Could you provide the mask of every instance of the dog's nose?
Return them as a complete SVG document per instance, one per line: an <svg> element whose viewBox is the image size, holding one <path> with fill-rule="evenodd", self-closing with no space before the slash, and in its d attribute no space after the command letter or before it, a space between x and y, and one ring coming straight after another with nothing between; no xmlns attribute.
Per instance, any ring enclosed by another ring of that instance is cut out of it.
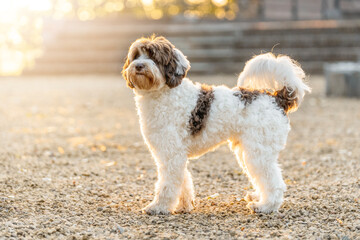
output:
<svg viewBox="0 0 360 240"><path fill-rule="evenodd" d="M138 71L140 71L146 66L142 63L138 63L135 65L135 69Z"/></svg>

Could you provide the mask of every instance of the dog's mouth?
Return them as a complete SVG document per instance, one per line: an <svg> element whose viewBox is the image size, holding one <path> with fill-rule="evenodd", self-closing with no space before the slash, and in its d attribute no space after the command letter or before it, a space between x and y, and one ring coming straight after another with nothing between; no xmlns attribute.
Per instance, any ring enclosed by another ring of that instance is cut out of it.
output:
<svg viewBox="0 0 360 240"><path fill-rule="evenodd" d="M136 75L145 75L145 73L143 72L136 72Z"/></svg>

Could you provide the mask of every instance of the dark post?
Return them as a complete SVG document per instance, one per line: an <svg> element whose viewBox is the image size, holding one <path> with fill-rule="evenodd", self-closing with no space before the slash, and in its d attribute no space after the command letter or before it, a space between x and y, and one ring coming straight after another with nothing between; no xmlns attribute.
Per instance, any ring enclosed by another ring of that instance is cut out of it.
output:
<svg viewBox="0 0 360 240"><path fill-rule="evenodd" d="M265 8L264 4L264 0L258 0L258 18L262 20L265 18L265 11L264 7Z"/></svg>
<svg viewBox="0 0 360 240"><path fill-rule="evenodd" d="M341 11L340 4L340 0L334 0L334 9L333 14L335 18L341 18L342 13Z"/></svg>
<svg viewBox="0 0 360 240"><path fill-rule="evenodd" d="M292 0L291 13L292 11L292 19L294 20L298 20L298 0Z"/></svg>
<svg viewBox="0 0 360 240"><path fill-rule="evenodd" d="M327 0L322 0L321 5L321 14L323 19L327 19L329 17L327 16L328 14L327 15L328 9L328 4Z"/></svg>

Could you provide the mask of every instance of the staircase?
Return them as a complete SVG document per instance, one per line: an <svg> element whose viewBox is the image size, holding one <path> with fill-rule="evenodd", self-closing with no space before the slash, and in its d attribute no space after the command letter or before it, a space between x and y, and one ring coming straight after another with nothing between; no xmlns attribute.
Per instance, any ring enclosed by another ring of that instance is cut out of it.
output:
<svg viewBox="0 0 360 240"><path fill-rule="evenodd" d="M119 20L98 20L90 22L84 22L68 20L48 22L45 26L43 33L44 44L43 55L35 61L35 67L26 70L24 74L33 75L66 74L120 74L123 62L130 44L139 37L148 36L154 33L165 36L188 57L192 65L191 74L213 74L219 73L236 74L240 72L246 61L256 54L272 51L276 54L286 54L297 60L308 73L322 73L324 62L349 61L355 61L359 59L360 53L360 20L327 20L305 21L267 22L217 22L183 23L143 22L131 23Z"/></svg>

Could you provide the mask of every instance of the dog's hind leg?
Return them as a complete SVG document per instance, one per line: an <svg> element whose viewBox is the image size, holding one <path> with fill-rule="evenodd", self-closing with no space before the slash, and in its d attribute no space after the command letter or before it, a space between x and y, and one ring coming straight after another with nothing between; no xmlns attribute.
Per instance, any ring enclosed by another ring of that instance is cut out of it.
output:
<svg viewBox="0 0 360 240"><path fill-rule="evenodd" d="M173 212L178 202L179 196L181 191L181 187L184 181L185 169L187 160L186 155L182 156L183 155L178 153L170 157L166 154L156 159L157 164L158 168L158 180L156 184L155 191L155 196L153 201L147 206L142 210L150 215L163 214L169 214Z"/></svg>
<svg viewBox="0 0 360 240"><path fill-rule="evenodd" d="M250 138L243 137L243 142L241 143L232 140L231 147L237 157L238 161L248 176L256 192L248 193L244 200L249 201L248 206L252 211L257 212L270 213L278 210L283 200L283 194L286 188L286 186L282 178L281 171L277 163L278 153L281 147L275 146L272 147L268 145L257 143Z"/></svg>
<svg viewBox="0 0 360 240"><path fill-rule="evenodd" d="M185 168L184 179L183 183L181 187L181 192L178 205L175 212L180 213L190 212L194 207L194 198L195 196L193 183L192 179L191 174L187 168Z"/></svg>
<svg viewBox="0 0 360 240"><path fill-rule="evenodd" d="M277 163L278 153L262 150L266 147L262 147L257 149L246 149L243 155L245 164L247 169L249 178L251 178L255 185L259 194L259 199L249 203L248 206L252 211L257 212L270 213L278 210L283 201L283 194L286 188L284 181L283 182L281 171Z"/></svg>
<svg viewBox="0 0 360 240"><path fill-rule="evenodd" d="M256 182L252 179L247 168L245 164L244 157L244 153L243 148L240 143L236 140L232 140L231 142L230 140L230 148L234 153L237 159L238 163L242 169L245 174L247 175L255 191L253 192L247 192L247 194L244 199L248 202L254 201L258 201L260 199L259 197L259 193L258 186L256 186Z"/></svg>

